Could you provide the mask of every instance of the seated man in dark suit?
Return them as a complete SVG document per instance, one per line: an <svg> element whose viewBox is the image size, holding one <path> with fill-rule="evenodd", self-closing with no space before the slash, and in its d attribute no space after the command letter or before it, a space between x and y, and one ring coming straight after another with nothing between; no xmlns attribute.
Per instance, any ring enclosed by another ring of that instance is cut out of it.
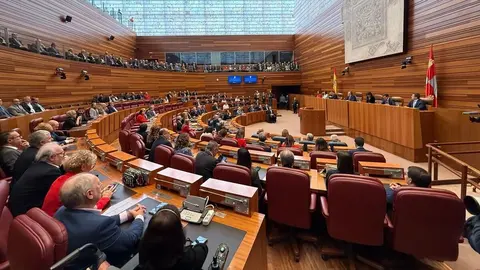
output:
<svg viewBox="0 0 480 270"><path fill-rule="evenodd" d="M55 43L51 43L51 46L46 50L48 51L50 55L58 57L62 57L61 56L57 48L56 49L56 45Z"/></svg>
<svg viewBox="0 0 480 270"><path fill-rule="evenodd" d="M409 187L416 187L429 188L431 184L431 177L425 169L418 167L414 166L410 166L407 170L406 182ZM387 199L387 204L393 204L394 194L397 189L401 188L401 186L395 183L391 183L389 186L385 187Z"/></svg>
<svg viewBox="0 0 480 270"><path fill-rule="evenodd" d="M258 145L262 146L265 152L271 152L271 147L269 146L265 143L266 139L266 135L262 132L258 134L258 138L259 140Z"/></svg>
<svg viewBox="0 0 480 270"><path fill-rule="evenodd" d="M356 152L370 152L364 148L364 138L362 137L357 137L354 139L355 143L356 149L352 150L350 150L347 152L351 155Z"/></svg>
<svg viewBox="0 0 480 270"><path fill-rule="evenodd" d="M2 37L0 35L0 45L5 46L6 46L6 40Z"/></svg>
<svg viewBox="0 0 480 270"><path fill-rule="evenodd" d="M116 266L121 266L130 259L130 255L135 253L137 245L142 235L144 224L145 207L140 205L131 210L124 211L118 215L110 216L101 215L101 211L95 208L102 195L100 180L94 175L87 173L80 173L67 180L63 185L60 191L60 200L63 205L53 216L64 225L67 231L68 237L68 247L67 254L88 243L93 243L101 251L105 253L108 262ZM90 261L85 258L81 258L71 265L72 269L84 269ZM133 220L128 229L121 229L119 225L129 220Z"/></svg>
<svg viewBox="0 0 480 270"><path fill-rule="evenodd" d="M276 121L277 117L272 109L267 104L266 109L267 122L270 123L276 123Z"/></svg>
<svg viewBox="0 0 480 270"><path fill-rule="evenodd" d="M34 161L37 153L40 148L47 143L51 142L52 138L50 132L43 130L38 130L29 135L29 141L30 147L24 150L15 162L13 172L11 184L11 188L21 177Z"/></svg>
<svg viewBox="0 0 480 270"><path fill-rule="evenodd" d="M10 38L9 39L10 46L14 48L25 50L27 50L27 49L17 37L16 33L12 33Z"/></svg>
<svg viewBox="0 0 480 270"><path fill-rule="evenodd" d="M356 96L352 94L353 93L349 91L345 100L352 101L357 101L357 100Z"/></svg>
<svg viewBox="0 0 480 270"><path fill-rule="evenodd" d="M9 207L13 216L24 214L32 208L36 207L41 208L46 195L51 185L58 177L62 175L60 168L65 157L65 153L62 147L55 143L47 143L41 147L35 157L35 161L16 182L11 191L9 202Z"/></svg>
<svg viewBox="0 0 480 270"><path fill-rule="evenodd" d="M394 101L389 97L389 94L384 94L382 99L382 103L380 104L396 105Z"/></svg>
<svg viewBox="0 0 480 270"><path fill-rule="evenodd" d="M408 107L413 108L415 108L421 110L427 110L427 107L424 101L420 99L420 94L418 93L414 93L416 94L412 94L412 100L408 103Z"/></svg>
<svg viewBox="0 0 480 270"><path fill-rule="evenodd" d="M9 113L7 109L3 106L3 102L0 98L0 119L13 117L13 115Z"/></svg>
<svg viewBox="0 0 480 270"><path fill-rule="evenodd" d="M208 142L208 143L204 151L200 151L196 156L195 161L195 174L202 175L204 181L208 180L208 179L213 177L213 171L216 166L221 160L222 156L217 159L215 157L219 150L219 146L217 142L212 140Z"/></svg>
<svg viewBox="0 0 480 270"><path fill-rule="evenodd" d="M79 54L78 52L78 56L77 54L79 60L85 62L87 61L87 55L85 50L83 48Z"/></svg>
<svg viewBox="0 0 480 270"><path fill-rule="evenodd" d="M152 144L150 153L149 154L149 161L154 162L155 158L155 148L161 145L165 145L173 148L173 147L170 141L170 134L166 128L162 128L159 133L160 135Z"/></svg>
<svg viewBox="0 0 480 270"><path fill-rule="evenodd" d="M36 112L40 112L45 111L45 109L39 102L39 98L35 97L32 97L31 100L31 104L33 108L35 111Z"/></svg>
<svg viewBox="0 0 480 270"><path fill-rule="evenodd" d="M21 154L21 150L29 146L27 141L23 140L21 135L14 131L8 131L0 133L0 166L6 176L9 177L13 175L14 165L17 160Z"/></svg>

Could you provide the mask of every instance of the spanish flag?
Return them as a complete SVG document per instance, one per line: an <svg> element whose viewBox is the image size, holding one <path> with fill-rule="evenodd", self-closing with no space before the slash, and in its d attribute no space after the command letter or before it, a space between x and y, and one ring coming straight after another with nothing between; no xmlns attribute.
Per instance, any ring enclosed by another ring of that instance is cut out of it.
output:
<svg viewBox="0 0 480 270"><path fill-rule="evenodd" d="M337 92L337 79L336 72L336 68L334 68L333 77L333 89L336 94Z"/></svg>
<svg viewBox="0 0 480 270"><path fill-rule="evenodd" d="M438 105L438 100L437 102L438 94L438 90L436 78L435 66L435 62L433 52L433 44L430 48L429 59L427 71L426 78L425 97L433 97L433 107L437 107Z"/></svg>

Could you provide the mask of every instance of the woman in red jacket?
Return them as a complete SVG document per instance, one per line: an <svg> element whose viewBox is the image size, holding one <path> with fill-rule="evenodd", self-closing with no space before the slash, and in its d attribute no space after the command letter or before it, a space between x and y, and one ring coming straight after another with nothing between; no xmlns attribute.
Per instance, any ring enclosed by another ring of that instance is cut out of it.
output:
<svg viewBox="0 0 480 270"><path fill-rule="evenodd" d="M244 137L244 133L242 129L239 129L236 134L235 140L237 141L238 147L245 148L246 146L246 141Z"/></svg>
<svg viewBox="0 0 480 270"><path fill-rule="evenodd" d="M196 134L196 131L189 126L190 121L189 120L185 120L185 122L183 126L182 125L181 133L187 133L190 137L195 138Z"/></svg>
<svg viewBox="0 0 480 270"><path fill-rule="evenodd" d="M71 177L78 173L91 171L95 167L97 156L92 152L88 150L79 150L64 162L63 166L66 172L65 174L57 178L52 184L44 200L42 208L48 215L53 216L58 209L62 206L60 199L60 190L65 182ZM102 192L102 198L96 203L96 208L102 210L108 203L113 193L113 192L109 187Z"/></svg>
<svg viewBox="0 0 480 270"><path fill-rule="evenodd" d="M136 123L144 123L149 122L149 121L146 116L145 113L146 110L143 107L138 113L136 117Z"/></svg>

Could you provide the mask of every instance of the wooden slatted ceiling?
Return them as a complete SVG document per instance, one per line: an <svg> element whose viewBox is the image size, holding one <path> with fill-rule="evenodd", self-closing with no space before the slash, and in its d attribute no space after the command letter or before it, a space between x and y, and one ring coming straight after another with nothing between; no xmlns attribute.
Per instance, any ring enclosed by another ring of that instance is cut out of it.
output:
<svg viewBox="0 0 480 270"><path fill-rule="evenodd" d="M408 18L408 45L406 53L352 64L349 75L341 76L341 72L344 68L344 43L341 10L344 0L336 0L329 8L318 14L310 21L305 23L303 28L297 30L295 37L295 55L302 68L302 93L313 93L319 90L332 90L332 80L333 68L337 68L338 85L341 92L349 91L382 93L409 98L411 94L417 92L423 95L424 91L429 49L430 45L434 45L434 51L439 91L439 103L440 107L461 108L475 108L480 101L480 15L480 1L462 0L437 0L433 1L419 0L410 0ZM316 11L308 7L309 0L299 0L296 6L295 19L309 18L308 14ZM413 63L405 69L400 69L401 61L407 56L413 56Z"/></svg>
<svg viewBox="0 0 480 270"><path fill-rule="evenodd" d="M233 36L138 36L136 40L137 44L137 58L142 59L150 58L164 60L166 52L188 52L231 51L292 51L294 48L294 35L235 35Z"/></svg>
<svg viewBox="0 0 480 270"><path fill-rule="evenodd" d="M103 53L107 51L111 54L129 58L134 56L136 34L135 33L83 0L54 1L34 0L9 0L5 1L0 1L0 27L4 28L7 27L18 33L22 40L22 34L40 38L47 47L52 42L56 42L59 48L64 44L66 49L71 48L78 53L82 48L95 54ZM60 18L67 15L74 17L71 23L65 23L61 22ZM115 36L114 41L107 41L107 38L111 35ZM24 38L31 43L25 36ZM27 42L23 42L25 46Z"/></svg>
<svg viewBox="0 0 480 270"><path fill-rule="evenodd" d="M252 85L228 85L227 76L232 75L247 75L242 73L190 73L149 71L110 67L106 66L72 61L40 55L0 46L0 98L8 105L13 98L19 98L25 96L38 96L43 104L57 104L84 101L90 101L93 95L101 93L106 94L112 93L148 91L153 96L164 95L167 91L178 90L196 90L200 93L212 93L225 92L232 95L252 95L255 90L263 91L270 89L272 85L300 85L301 76L299 72L259 73L252 73L258 75L259 83ZM57 67L63 67L68 77L65 81L53 75ZM80 72L83 69L87 70L90 76L90 80L86 81L80 78ZM262 85L261 79L264 75L266 79Z"/></svg>

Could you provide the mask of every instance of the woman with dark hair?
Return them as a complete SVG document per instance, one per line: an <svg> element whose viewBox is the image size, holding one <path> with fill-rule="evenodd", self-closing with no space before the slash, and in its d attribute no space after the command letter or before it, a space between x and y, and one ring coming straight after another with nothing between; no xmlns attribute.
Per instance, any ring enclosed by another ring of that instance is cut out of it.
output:
<svg viewBox="0 0 480 270"><path fill-rule="evenodd" d="M174 269L201 269L208 254L208 245L196 242L195 245L187 244L187 242L192 242L186 238L180 218L178 208L170 204L161 208L151 219L143 237L139 245L139 265L134 269L143 270Z"/></svg>
<svg viewBox="0 0 480 270"><path fill-rule="evenodd" d="M136 122L139 123L144 123L149 122L149 121L146 116L145 113L146 110L143 107L137 114L136 118Z"/></svg>
<svg viewBox="0 0 480 270"><path fill-rule="evenodd" d="M325 151L329 152L330 151L327 143L323 138L320 137L316 139L315 144L315 151Z"/></svg>
<svg viewBox="0 0 480 270"><path fill-rule="evenodd" d="M375 103L375 98L371 92L368 92L366 95L366 103Z"/></svg>
<svg viewBox="0 0 480 270"><path fill-rule="evenodd" d="M180 134L179 134L176 140L174 149L175 151L175 153L179 153L191 156L193 157L193 154L190 147L189 136L187 133L182 133Z"/></svg>
<svg viewBox="0 0 480 270"><path fill-rule="evenodd" d="M160 135L161 126L157 125L153 125L155 126L152 126L146 140L146 148L150 149L154 142L159 138L161 134Z"/></svg>
<svg viewBox="0 0 480 270"><path fill-rule="evenodd" d="M258 166L252 169L252 165L251 156L247 149L245 148L240 148L237 152L237 165L240 165L249 168L251 171L252 186L257 187L261 190L262 190L262 185L261 187L259 175L258 173L260 169Z"/></svg>
<svg viewBox="0 0 480 270"><path fill-rule="evenodd" d="M281 145L281 147L293 147L298 148L302 147L300 145L296 145L295 142L295 141L292 135L287 135L286 139Z"/></svg>
<svg viewBox="0 0 480 270"><path fill-rule="evenodd" d="M228 132L226 129L222 128L218 133L217 131L216 137L215 135L214 140L218 143L220 143L221 140L227 136Z"/></svg>
<svg viewBox="0 0 480 270"><path fill-rule="evenodd" d="M327 171L325 178L326 184L327 190L328 188L328 182L330 178L333 174L354 174L353 159L351 155L348 152L344 151L339 151L341 152L337 152L337 169L332 169Z"/></svg>
<svg viewBox="0 0 480 270"><path fill-rule="evenodd" d="M244 137L244 131L241 129L239 129L236 134L235 140L237 141L238 147L240 147L242 148L246 147L246 141Z"/></svg>
<svg viewBox="0 0 480 270"><path fill-rule="evenodd" d="M136 132L141 135L143 139L144 144L145 143L147 142L147 138L148 134L147 129L148 128L147 124L144 123L139 126L139 130Z"/></svg>

